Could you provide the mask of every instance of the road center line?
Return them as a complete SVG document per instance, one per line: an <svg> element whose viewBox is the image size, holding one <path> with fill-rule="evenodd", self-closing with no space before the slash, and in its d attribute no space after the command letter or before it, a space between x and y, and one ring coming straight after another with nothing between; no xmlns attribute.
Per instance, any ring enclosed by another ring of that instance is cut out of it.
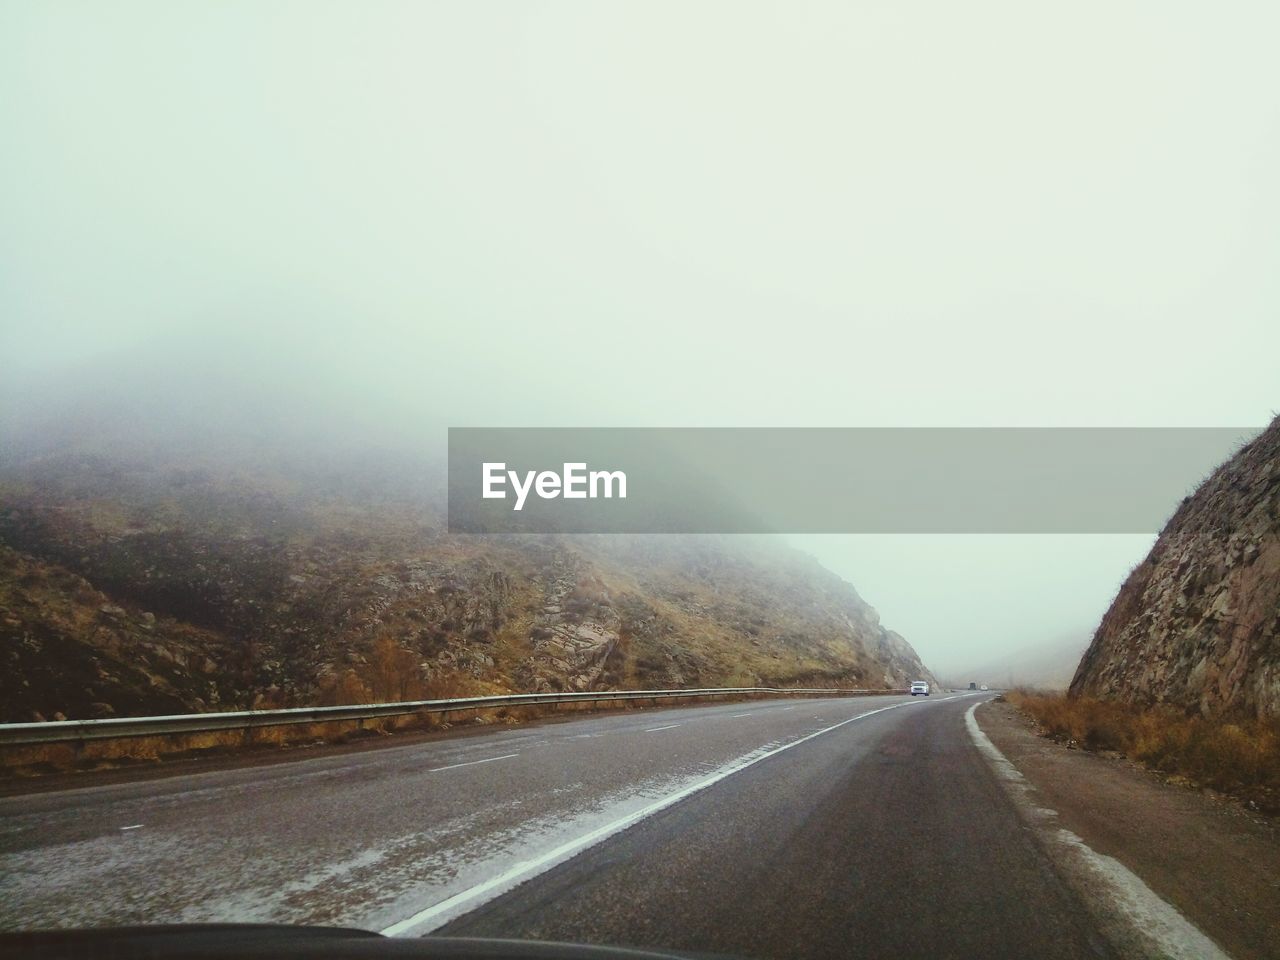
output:
<svg viewBox="0 0 1280 960"><path fill-rule="evenodd" d="M680 723L676 723L663 726L645 729L643 732L655 732L669 729L683 725Z"/></svg>
<svg viewBox="0 0 1280 960"><path fill-rule="evenodd" d="M416 934L426 933L508 890L518 882L538 874L588 848L668 807L758 763L846 725L882 712L910 705L917 701L905 701L868 711L818 730L775 748L749 753L728 764L715 774L673 792L640 809L558 846L535 858L517 863L499 875L464 890L380 931L384 936L400 936L412 931Z"/></svg>
<svg viewBox="0 0 1280 960"><path fill-rule="evenodd" d="M737 718L749 716L752 714L748 713L740 713L738 714L730 715L730 718Z"/></svg>
<svg viewBox="0 0 1280 960"><path fill-rule="evenodd" d="M511 754L488 758L484 759L453 764L434 768L430 768L427 772L438 772L467 766L487 763L506 759L518 756L518 753Z"/></svg>

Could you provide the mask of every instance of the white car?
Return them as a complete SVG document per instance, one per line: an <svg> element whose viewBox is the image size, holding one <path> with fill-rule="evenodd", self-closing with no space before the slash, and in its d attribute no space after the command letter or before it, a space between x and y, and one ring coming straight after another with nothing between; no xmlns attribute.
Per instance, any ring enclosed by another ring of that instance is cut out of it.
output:
<svg viewBox="0 0 1280 960"><path fill-rule="evenodd" d="M920 694L928 696L930 692L928 683L924 681L913 681L910 686L910 692L913 697Z"/></svg>

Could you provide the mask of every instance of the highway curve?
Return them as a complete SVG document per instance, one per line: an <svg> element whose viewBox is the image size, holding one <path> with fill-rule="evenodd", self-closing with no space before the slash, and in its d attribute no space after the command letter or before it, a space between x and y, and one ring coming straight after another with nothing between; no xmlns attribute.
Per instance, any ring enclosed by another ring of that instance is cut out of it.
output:
<svg viewBox="0 0 1280 960"><path fill-rule="evenodd" d="M163 922L262 921L350 925L402 935L504 936L652 946L753 957L1081 957L1110 955L1091 913L1065 883L966 732L964 714L975 698L936 696L781 700L617 713L256 766L0 798L0 927L7 929Z"/></svg>

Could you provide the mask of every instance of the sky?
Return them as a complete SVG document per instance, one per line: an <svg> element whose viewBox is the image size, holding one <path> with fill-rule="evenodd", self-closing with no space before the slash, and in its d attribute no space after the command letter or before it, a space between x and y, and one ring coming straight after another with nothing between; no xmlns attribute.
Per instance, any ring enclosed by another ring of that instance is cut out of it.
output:
<svg viewBox="0 0 1280 960"><path fill-rule="evenodd" d="M1268 3L769 2L184 2L0 2L0 411L13 423L48 413L52 393L91 407L98 392L126 393L142 404L217 412L242 383L264 393L313 430L370 423L410 444L440 445L445 426L1264 426L1280 405L1280 177L1280 8ZM1077 633L1086 638L1151 537L1022 537L796 537L849 581L940 671Z"/></svg>

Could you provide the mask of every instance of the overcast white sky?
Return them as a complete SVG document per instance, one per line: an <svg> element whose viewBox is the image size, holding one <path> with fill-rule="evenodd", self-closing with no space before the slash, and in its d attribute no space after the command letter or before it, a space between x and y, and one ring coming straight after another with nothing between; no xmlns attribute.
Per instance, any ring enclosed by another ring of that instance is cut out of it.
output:
<svg viewBox="0 0 1280 960"><path fill-rule="evenodd" d="M0 395L15 410L40 386L116 370L145 392L148 369L171 373L213 358L292 395L335 398L438 443L442 425L1264 425L1279 404L1280 61L1274 55L1280 10L1274 3L774 2L424 2L0 3L0 353L7 369ZM1092 626L1151 538L1019 537L807 540L940 670Z"/></svg>

